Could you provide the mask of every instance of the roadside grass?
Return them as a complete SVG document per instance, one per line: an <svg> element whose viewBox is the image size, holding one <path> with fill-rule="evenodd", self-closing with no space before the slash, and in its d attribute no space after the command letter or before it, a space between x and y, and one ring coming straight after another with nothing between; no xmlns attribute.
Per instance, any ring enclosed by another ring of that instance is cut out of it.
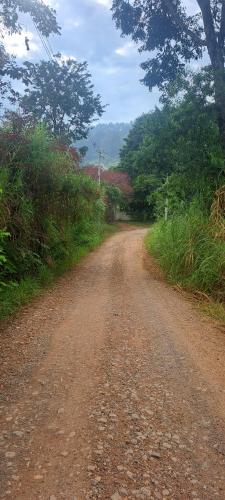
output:
<svg viewBox="0 0 225 500"><path fill-rule="evenodd" d="M187 212L173 217L165 223L164 221L160 221L152 227L145 239L145 244L148 252L156 258L170 283L175 284L187 291L195 294L195 298L199 296L199 301L202 311L212 316L220 321L225 322L225 278L225 241L217 236L218 232L218 228L212 225L211 221L203 214L201 210L195 207L191 207Z"/></svg>
<svg viewBox="0 0 225 500"><path fill-rule="evenodd" d="M212 300L208 302L201 301L198 306L201 312L215 319L224 325L225 325L225 305L221 303L216 302Z"/></svg>
<svg viewBox="0 0 225 500"><path fill-rule="evenodd" d="M4 319L16 312L20 307L26 304L39 295L40 295L44 288L50 288L54 283L56 279L74 266L86 255L97 247L108 237L117 231L117 225L103 224L100 231L87 235L85 242L71 248L69 252L65 258L56 264L50 267L46 265L42 265L39 269L38 273L34 276L27 276L18 283L14 283L3 287L0 290L0 320Z"/></svg>

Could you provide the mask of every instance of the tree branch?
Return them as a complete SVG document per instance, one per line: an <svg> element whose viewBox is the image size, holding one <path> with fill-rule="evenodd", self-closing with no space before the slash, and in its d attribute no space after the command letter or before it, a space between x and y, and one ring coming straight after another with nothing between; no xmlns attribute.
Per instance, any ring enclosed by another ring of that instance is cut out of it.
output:
<svg viewBox="0 0 225 500"><path fill-rule="evenodd" d="M197 0L199 6L202 13L204 28L206 36L206 42L208 50L212 65L215 66L217 55L217 41L215 29L213 19L210 3L210 0Z"/></svg>
<svg viewBox="0 0 225 500"><path fill-rule="evenodd" d="M200 39L202 38L195 33L195 32L188 28L184 21L180 18L179 21L182 25L182 27L186 34L190 36L191 39L201 46L205 46L207 45L206 40ZM169 12L174 19L175 23L176 22L178 21L176 4L175 4L170 0L164 0L164 2Z"/></svg>
<svg viewBox="0 0 225 500"><path fill-rule="evenodd" d="M218 36L218 43L220 48L222 49L224 48L225 34L225 0L222 0L221 16L221 20L220 29Z"/></svg>

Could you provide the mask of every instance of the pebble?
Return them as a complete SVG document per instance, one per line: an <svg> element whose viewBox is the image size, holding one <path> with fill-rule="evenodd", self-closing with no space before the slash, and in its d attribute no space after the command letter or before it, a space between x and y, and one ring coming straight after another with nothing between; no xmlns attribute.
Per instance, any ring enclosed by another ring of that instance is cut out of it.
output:
<svg viewBox="0 0 225 500"><path fill-rule="evenodd" d="M151 492L150 488L146 487L142 487L140 490L141 493L145 496L149 498L151 497Z"/></svg>
<svg viewBox="0 0 225 500"><path fill-rule="evenodd" d="M14 434L17 438L18 437L22 438L24 434L22 431L13 431L13 436Z"/></svg>
<svg viewBox="0 0 225 500"><path fill-rule="evenodd" d="M150 456L157 459L160 459L161 457L160 453L156 452L152 452L151 451Z"/></svg>
<svg viewBox="0 0 225 500"><path fill-rule="evenodd" d="M107 419L104 417L100 418L98 421L101 423L107 423Z"/></svg>
<svg viewBox="0 0 225 500"><path fill-rule="evenodd" d="M10 451L12 452L9 451L5 453L5 457L8 458L14 458L16 456L16 452Z"/></svg>
<svg viewBox="0 0 225 500"><path fill-rule="evenodd" d="M90 465L87 467L88 471L92 472L93 471L96 469L96 466Z"/></svg>
<svg viewBox="0 0 225 500"><path fill-rule="evenodd" d="M61 451L61 455L64 457L67 457L68 456L68 452L67 451L63 451L62 453Z"/></svg>
<svg viewBox="0 0 225 500"><path fill-rule="evenodd" d="M133 477L133 473L129 471L127 471L127 475L131 480Z"/></svg>
<svg viewBox="0 0 225 500"><path fill-rule="evenodd" d="M111 496L111 500L122 500L122 497L118 494L120 493L116 492Z"/></svg>

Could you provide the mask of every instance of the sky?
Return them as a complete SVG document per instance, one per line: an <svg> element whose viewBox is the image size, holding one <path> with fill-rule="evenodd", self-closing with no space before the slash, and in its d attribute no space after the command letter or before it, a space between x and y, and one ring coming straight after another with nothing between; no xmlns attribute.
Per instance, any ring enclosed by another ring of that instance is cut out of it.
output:
<svg viewBox="0 0 225 500"><path fill-rule="evenodd" d="M156 88L151 92L139 81L145 74L140 68L140 64L145 56L138 53L137 46L128 38L122 38L119 31L115 27L110 9L112 0L45 0L46 4L53 6L57 12L57 19L62 29L62 36L51 36L49 40L52 47L53 53L61 52L65 57L72 57L80 61L87 61L96 93L100 94L102 98L102 103L107 105L106 110L101 120L103 122L125 122L132 121L141 114L153 109L158 102L159 94ZM7 50L17 56L20 63L26 60L36 61L41 58L47 58L38 35L29 19L24 18L22 23L23 29L27 32L30 43L30 52L27 52L24 40L26 34L7 36L4 41Z"/></svg>

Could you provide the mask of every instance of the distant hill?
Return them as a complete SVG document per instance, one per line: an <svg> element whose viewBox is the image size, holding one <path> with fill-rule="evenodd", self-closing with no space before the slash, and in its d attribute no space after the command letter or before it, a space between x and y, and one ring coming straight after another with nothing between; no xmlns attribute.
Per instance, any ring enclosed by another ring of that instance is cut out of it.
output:
<svg viewBox="0 0 225 500"><path fill-rule="evenodd" d="M96 164L98 161L98 152L100 149L103 153L104 157L101 162L104 166L108 167L115 164L119 162L119 152L123 144L123 140L127 136L132 125L132 123L110 123L106 124L99 124L89 131L88 139L80 141L75 145L79 148L84 146L88 146L88 151L83 161L83 164Z"/></svg>

